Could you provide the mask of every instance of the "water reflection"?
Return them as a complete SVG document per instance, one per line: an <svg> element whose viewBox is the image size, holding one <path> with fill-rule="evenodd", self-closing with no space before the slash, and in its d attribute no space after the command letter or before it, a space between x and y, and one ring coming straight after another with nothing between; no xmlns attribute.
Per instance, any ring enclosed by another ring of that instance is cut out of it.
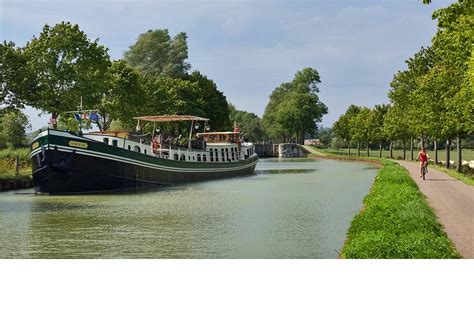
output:
<svg viewBox="0 0 474 312"><path fill-rule="evenodd" d="M1 193L0 198L0 257L5 258L335 258L344 241L346 232L351 220L361 206L363 198L368 191L376 173L369 164L306 159L297 161L265 160L259 162L256 175L245 177L168 187L143 192L81 196L37 196L29 194Z"/></svg>
<svg viewBox="0 0 474 312"><path fill-rule="evenodd" d="M265 170L257 170L256 169L255 174L290 174L303 173L307 173L312 172L317 170L315 169L269 169Z"/></svg>

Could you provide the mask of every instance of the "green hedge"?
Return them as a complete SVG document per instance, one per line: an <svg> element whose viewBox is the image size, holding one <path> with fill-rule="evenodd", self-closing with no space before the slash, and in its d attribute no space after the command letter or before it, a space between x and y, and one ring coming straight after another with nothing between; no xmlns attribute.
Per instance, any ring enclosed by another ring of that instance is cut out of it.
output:
<svg viewBox="0 0 474 312"><path fill-rule="evenodd" d="M434 212L418 189L417 185L410 177L407 171L397 163L391 161L383 160L381 169L370 192L364 200L364 209L354 218L348 231L348 238L341 254L343 258L460 258L460 256L438 222Z"/></svg>

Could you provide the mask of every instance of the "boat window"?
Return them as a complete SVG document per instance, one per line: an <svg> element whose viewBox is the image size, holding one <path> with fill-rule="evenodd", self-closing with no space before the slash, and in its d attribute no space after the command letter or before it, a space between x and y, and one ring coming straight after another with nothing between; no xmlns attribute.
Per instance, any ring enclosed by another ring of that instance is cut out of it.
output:
<svg viewBox="0 0 474 312"><path fill-rule="evenodd" d="M229 161L230 161L230 155L228 149L228 148L225 149L226 159L224 160Z"/></svg>
<svg viewBox="0 0 474 312"><path fill-rule="evenodd" d="M114 139L113 141L112 139L112 145L115 147L117 147L118 143L118 140Z"/></svg>
<svg viewBox="0 0 474 312"><path fill-rule="evenodd" d="M144 150L144 154L146 155L147 154L147 150L145 148Z"/></svg>
<svg viewBox="0 0 474 312"><path fill-rule="evenodd" d="M128 150L131 150L131 146L129 144L128 146Z"/></svg>
<svg viewBox="0 0 474 312"><path fill-rule="evenodd" d="M213 154L213 150L211 148L210 153L210 162L213 162L214 161L213 157L214 158ZM205 158L205 155L204 156Z"/></svg>
<svg viewBox="0 0 474 312"><path fill-rule="evenodd" d="M221 161L225 161L225 153L223 148L221 148Z"/></svg>
<svg viewBox="0 0 474 312"><path fill-rule="evenodd" d="M140 151L141 151L139 146L134 146L134 151L140 153Z"/></svg>
<svg viewBox="0 0 474 312"><path fill-rule="evenodd" d="M231 148L231 154L232 160L235 160L235 152L234 148Z"/></svg>
<svg viewBox="0 0 474 312"><path fill-rule="evenodd" d="M219 159L218 154L218 150L216 149L214 149L215 153L215 161L217 162L219 161L218 157Z"/></svg>
<svg viewBox="0 0 474 312"><path fill-rule="evenodd" d="M178 154L174 154L174 160L179 160L179 158Z"/></svg>
<svg viewBox="0 0 474 312"><path fill-rule="evenodd" d="M197 161L200 162L201 160L201 155L199 154L197 154ZM194 160L194 157L193 158Z"/></svg>
<svg viewBox="0 0 474 312"><path fill-rule="evenodd" d="M180 161L185 161L186 159L185 155L183 154L181 154L180 159Z"/></svg>
<svg viewBox="0 0 474 312"><path fill-rule="evenodd" d="M203 154L203 162L207 162L207 158L206 154Z"/></svg>
<svg viewBox="0 0 474 312"><path fill-rule="evenodd" d="M103 143L107 144L108 146L109 142L109 138L103 138Z"/></svg>

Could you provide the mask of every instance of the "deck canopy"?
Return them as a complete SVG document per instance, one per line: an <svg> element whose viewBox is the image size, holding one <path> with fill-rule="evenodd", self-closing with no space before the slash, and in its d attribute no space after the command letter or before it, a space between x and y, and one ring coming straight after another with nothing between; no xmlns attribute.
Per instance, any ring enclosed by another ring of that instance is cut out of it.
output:
<svg viewBox="0 0 474 312"><path fill-rule="evenodd" d="M187 115L164 115L160 116L148 116L132 117L136 120L140 120L154 122L162 122L183 121L209 121L209 119L195 116Z"/></svg>

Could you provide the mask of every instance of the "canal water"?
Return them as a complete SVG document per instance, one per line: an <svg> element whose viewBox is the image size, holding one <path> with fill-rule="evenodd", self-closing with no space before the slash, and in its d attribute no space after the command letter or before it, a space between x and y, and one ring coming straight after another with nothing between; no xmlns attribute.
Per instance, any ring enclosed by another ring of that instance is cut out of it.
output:
<svg viewBox="0 0 474 312"><path fill-rule="evenodd" d="M352 219L362 206L362 200L369 190L376 174L376 168L369 164L310 159L286 160L261 159L253 176L175 186L135 193L125 193L109 195L53 196L32 195L33 189L0 193L0 258L336 258L344 242L346 233Z"/></svg>

